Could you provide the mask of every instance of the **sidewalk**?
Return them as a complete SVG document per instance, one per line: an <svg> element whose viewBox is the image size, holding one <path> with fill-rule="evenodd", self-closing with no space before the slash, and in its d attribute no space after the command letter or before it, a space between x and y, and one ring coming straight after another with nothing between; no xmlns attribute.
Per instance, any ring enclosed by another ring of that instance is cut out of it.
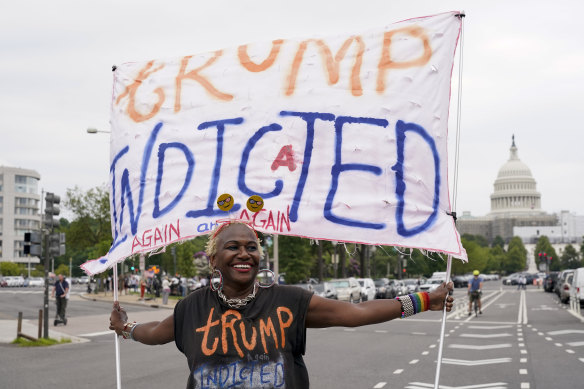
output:
<svg viewBox="0 0 584 389"><path fill-rule="evenodd" d="M52 317L49 322L49 337L55 339L68 338L74 343L89 342L91 337L114 333L107 329L110 311L106 311L97 315L69 317L67 326L61 325L54 327ZM131 319L142 322L162 319L172 314L174 307L179 300L170 298L167 305L162 305L162 298L141 300L138 295L131 295L119 294L120 306L125 307ZM0 343L10 343L16 339L18 321L14 319L0 320ZM113 297L111 293L106 295L102 292L97 294L89 294L85 293L70 297L74 301L81 301L85 300L109 302L113 304ZM35 337L38 335L38 320L24 320L22 322L22 332L27 335ZM159 308L161 309L139 311L138 307Z"/></svg>

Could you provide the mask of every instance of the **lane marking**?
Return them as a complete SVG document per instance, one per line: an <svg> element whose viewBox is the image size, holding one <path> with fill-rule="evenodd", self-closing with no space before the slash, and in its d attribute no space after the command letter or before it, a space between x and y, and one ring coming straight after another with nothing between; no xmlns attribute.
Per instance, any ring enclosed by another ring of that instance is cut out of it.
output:
<svg viewBox="0 0 584 389"><path fill-rule="evenodd" d="M385 330L375 330L375 333L386 333L389 331Z"/></svg>
<svg viewBox="0 0 584 389"><path fill-rule="evenodd" d="M495 329L500 329L511 328L514 326L510 325L497 325L493 326L483 325L469 325L468 328L477 329L488 329L492 330Z"/></svg>
<svg viewBox="0 0 584 389"><path fill-rule="evenodd" d="M560 347L562 347L562 343L555 343L555 346Z"/></svg>
<svg viewBox="0 0 584 389"><path fill-rule="evenodd" d="M580 334L584 334L584 330L559 330L555 331L552 331L548 332L548 335L553 335L551 336L558 335L570 334L575 333Z"/></svg>
<svg viewBox="0 0 584 389"><path fill-rule="evenodd" d="M527 363L527 358L520 358L520 363Z"/></svg>
<svg viewBox="0 0 584 389"><path fill-rule="evenodd" d="M373 387L375 389L379 389L384 387L387 383L385 382L380 382Z"/></svg>
<svg viewBox="0 0 584 389"><path fill-rule="evenodd" d="M503 382L495 382L497 383L492 383L472 385L458 386L453 386L439 385L439 389L508 389L507 383ZM421 389L434 388L434 383L410 382L404 389Z"/></svg>
<svg viewBox="0 0 584 389"><path fill-rule="evenodd" d="M527 350L521 349L520 352L522 354L527 354Z"/></svg>
<svg viewBox="0 0 584 389"><path fill-rule="evenodd" d="M527 375L528 373L527 369L519 369L519 374L523 375Z"/></svg>
<svg viewBox="0 0 584 389"><path fill-rule="evenodd" d="M493 364L504 363L508 363L512 361L512 358L498 358L494 359L474 360L465 360L459 359L443 358L442 361L443 364L459 365L464 366L476 366Z"/></svg>
<svg viewBox="0 0 584 389"><path fill-rule="evenodd" d="M520 388L523 389L529 389L530 387L530 383L528 382L522 382Z"/></svg>
<svg viewBox="0 0 584 389"><path fill-rule="evenodd" d="M463 349L476 350L480 350L495 349L511 347L512 345L507 343L506 344L484 345L476 345L456 344L452 344L448 345L448 348Z"/></svg>
<svg viewBox="0 0 584 389"><path fill-rule="evenodd" d="M582 342L575 342L565 343L569 346L573 347L584 346L584 341L580 341Z"/></svg>
<svg viewBox="0 0 584 389"><path fill-rule="evenodd" d="M412 360L408 363L411 364L415 364L419 362L419 360L417 359L413 359L415 360Z"/></svg>
<svg viewBox="0 0 584 389"><path fill-rule="evenodd" d="M395 374L401 374L403 371L403 369L397 369L392 373Z"/></svg>
<svg viewBox="0 0 584 389"><path fill-rule="evenodd" d="M463 333L459 335L460 337L479 338L480 338L484 339L489 338L508 337L513 335L508 333L492 334L471 334Z"/></svg>
<svg viewBox="0 0 584 389"><path fill-rule="evenodd" d="M565 351L570 354L574 354L575 352L575 351L570 349L566 349Z"/></svg>
<svg viewBox="0 0 584 389"><path fill-rule="evenodd" d="M429 354L429 351L425 351L421 353L423 354L421 355L425 355L424 356Z"/></svg>

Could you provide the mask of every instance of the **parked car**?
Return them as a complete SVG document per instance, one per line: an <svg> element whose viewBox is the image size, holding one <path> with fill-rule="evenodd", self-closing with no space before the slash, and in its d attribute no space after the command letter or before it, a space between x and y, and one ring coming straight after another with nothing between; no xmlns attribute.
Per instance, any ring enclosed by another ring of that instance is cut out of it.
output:
<svg viewBox="0 0 584 389"><path fill-rule="evenodd" d="M82 284L88 284L89 282L89 276L81 276L79 279L79 283Z"/></svg>
<svg viewBox="0 0 584 389"><path fill-rule="evenodd" d="M431 278L427 280L427 282L419 286L419 291L422 292L431 292L438 288L441 283L445 282L441 279L433 279Z"/></svg>
<svg viewBox="0 0 584 389"><path fill-rule="evenodd" d="M0 287L7 287L8 285L6 280L1 276L0 277Z"/></svg>
<svg viewBox="0 0 584 389"><path fill-rule="evenodd" d="M404 282L405 281L399 280L395 280L394 285L394 287L396 291L396 296L408 295L408 288Z"/></svg>
<svg viewBox="0 0 584 389"><path fill-rule="evenodd" d="M393 289L390 285L390 280L386 278L381 278L379 279L375 279L374 281L375 289L376 287L375 299L390 299L395 297L393 291Z"/></svg>
<svg viewBox="0 0 584 389"><path fill-rule="evenodd" d="M502 284L507 285L517 285L519 281L518 281L521 276L521 273L513 273L508 276L503 278L502 280Z"/></svg>
<svg viewBox="0 0 584 389"><path fill-rule="evenodd" d="M338 299L338 293L336 289L331 282L325 282L321 283L312 285L312 289L314 290L314 293L322 297L333 299Z"/></svg>
<svg viewBox="0 0 584 389"><path fill-rule="evenodd" d="M375 299L375 285L372 279L370 278L356 278L359 283L361 287L361 301L368 301Z"/></svg>
<svg viewBox="0 0 584 389"><path fill-rule="evenodd" d="M573 273L574 269L567 269L569 270L564 270L559 273L556 284L554 290L554 291L558 297L561 297L561 291L568 275Z"/></svg>
<svg viewBox="0 0 584 389"><path fill-rule="evenodd" d="M361 302L361 289L360 285L355 278L347 278L343 279L334 279L329 282L334 286L338 293L338 299L343 301L354 302Z"/></svg>
<svg viewBox="0 0 584 389"><path fill-rule="evenodd" d="M468 283L469 281L467 276L459 275L452 277L452 281L453 283L455 288L464 288L468 287Z"/></svg>
<svg viewBox="0 0 584 389"><path fill-rule="evenodd" d="M23 287L25 283L25 281L23 277L21 276L6 276L5 278L8 287Z"/></svg>
<svg viewBox="0 0 584 389"><path fill-rule="evenodd" d="M543 283L543 287L546 292L550 292L550 293L554 291L558 276L559 272L550 272L544 279Z"/></svg>
<svg viewBox="0 0 584 389"><path fill-rule="evenodd" d="M575 269L573 279L572 286L574 294L581 306L584 302L584 267Z"/></svg>
<svg viewBox="0 0 584 389"><path fill-rule="evenodd" d="M28 279L28 286L31 287L44 287L44 278L40 277L31 277L29 278Z"/></svg>
<svg viewBox="0 0 584 389"><path fill-rule="evenodd" d="M560 300L562 303L566 303L569 301L572 284L573 282L574 272L573 270L571 271L566 273L566 275L563 281L562 282L560 290Z"/></svg>
<svg viewBox="0 0 584 389"><path fill-rule="evenodd" d="M417 279L415 279L411 278L413 279L407 279L403 280L404 284L405 285L407 289L407 293L409 294L418 292L419 285L422 283Z"/></svg>

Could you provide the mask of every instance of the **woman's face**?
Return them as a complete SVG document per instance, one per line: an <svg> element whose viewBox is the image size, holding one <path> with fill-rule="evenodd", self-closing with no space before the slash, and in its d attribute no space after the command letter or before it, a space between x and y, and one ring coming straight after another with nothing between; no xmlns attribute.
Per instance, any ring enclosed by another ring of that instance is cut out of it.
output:
<svg viewBox="0 0 584 389"><path fill-rule="evenodd" d="M226 227L217 237L217 251L215 255L211 257L211 266L221 271L223 278L224 285L233 288L241 287L242 288L247 287L254 281L257 274L260 260L259 249L256 236L250 228L241 224L233 224Z"/></svg>

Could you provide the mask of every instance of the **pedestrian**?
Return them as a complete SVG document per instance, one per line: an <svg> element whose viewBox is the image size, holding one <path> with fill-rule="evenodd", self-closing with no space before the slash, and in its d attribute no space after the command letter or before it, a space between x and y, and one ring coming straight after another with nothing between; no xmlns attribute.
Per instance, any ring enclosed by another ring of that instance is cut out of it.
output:
<svg viewBox="0 0 584 389"><path fill-rule="evenodd" d="M338 326L354 327L378 323L415 314L430 309L452 311L453 297L447 294L454 289L452 283L442 284L434 291L416 293L389 300L383 299L356 304L324 298L298 287L273 284L260 284L257 279L262 250L258 237L252 227L244 222L232 220L217 226L208 241L206 249L213 275L213 282L208 287L200 288L178 302L172 315L163 320L145 323L128 322L128 316L118 302L114 302L109 328L125 338L152 345L174 342L179 350L185 354L190 369L187 388L216 388L221 387L266 388L285 387L289 389L309 387L308 372L303 360L306 344L306 328L318 328Z"/></svg>
<svg viewBox="0 0 584 389"><path fill-rule="evenodd" d="M143 278L141 278L140 281L140 300L144 300L144 296L146 287L146 280Z"/></svg>
<svg viewBox="0 0 584 389"><path fill-rule="evenodd" d="M56 315L54 323L55 326L60 322L65 325L67 324L66 311L68 296L69 288L69 284L64 278L64 274L59 274L58 279L55 283L52 291L51 296L56 298Z"/></svg>
<svg viewBox="0 0 584 389"><path fill-rule="evenodd" d="M168 279L168 276L164 276L162 283L162 291L163 305L167 305L171 289L170 288L170 283Z"/></svg>

